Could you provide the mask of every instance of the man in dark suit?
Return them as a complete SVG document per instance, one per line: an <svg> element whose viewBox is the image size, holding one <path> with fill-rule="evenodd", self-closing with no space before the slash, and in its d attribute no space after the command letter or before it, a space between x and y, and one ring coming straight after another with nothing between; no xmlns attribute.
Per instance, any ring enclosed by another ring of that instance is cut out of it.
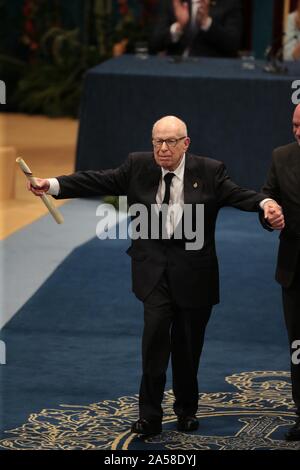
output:
<svg viewBox="0 0 300 470"><path fill-rule="evenodd" d="M272 163L265 183L262 189L264 193L277 200L282 207L285 219L285 229L281 231L276 273L276 279L282 287L283 308L290 346L291 362L292 395L296 406L297 419L295 425L291 427L286 436L286 440L300 440L300 373L299 354L295 354L299 351L300 342L300 104L294 110L293 121L293 130L296 142L277 148L273 152ZM265 228L271 229L263 220Z"/></svg>
<svg viewBox="0 0 300 470"><path fill-rule="evenodd" d="M197 372L207 324L214 304L219 302L218 264L214 237L217 214L222 206L229 205L247 211L258 211L263 204L264 215L274 227L282 220L281 210L275 201L265 200L265 196L239 187L230 180L223 163L209 158L199 157L187 153L190 142L185 123L173 116L166 116L154 124L152 135L154 153L131 153L126 162L115 170L77 172L72 175L38 181L38 188L28 187L34 194L39 195L46 191L59 199L111 194L118 195L127 195L129 207L135 204L140 204L147 208L151 224L154 213L158 215L160 229L158 237L140 237L133 240L128 252L132 260L132 273L133 291L144 304L144 328L142 348L143 368L139 399L140 419L132 425L132 431L141 434L152 434L161 432L163 411L161 405L165 386L167 365L171 354L173 375L173 389L175 397L174 410L178 418L178 429L182 431L193 431L199 426L196 417L198 402ZM204 241L202 249L187 249L186 237L177 237L178 229L183 221L197 227L197 209L200 204L204 204ZM166 208L166 215L162 218L162 208Z"/></svg>
<svg viewBox="0 0 300 470"><path fill-rule="evenodd" d="M176 0L160 0L160 9L157 22L150 40L150 51L155 52L165 51L170 55L175 55L219 57L235 57L240 47L242 32L242 9L240 0L190 0L186 1Z"/></svg>

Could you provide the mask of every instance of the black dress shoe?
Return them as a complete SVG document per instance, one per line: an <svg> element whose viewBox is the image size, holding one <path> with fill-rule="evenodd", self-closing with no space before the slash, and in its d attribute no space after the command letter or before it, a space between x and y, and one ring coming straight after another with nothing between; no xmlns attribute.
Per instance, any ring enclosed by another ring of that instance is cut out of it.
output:
<svg viewBox="0 0 300 470"><path fill-rule="evenodd" d="M199 422L195 416L181 416L183 417L178 417L177 422L177 427L178 431L190 432L193 431L197 430L199 426Z"/></svg>
<svg viewBox="0 0 300 470"><path fill-rule="evenodd" d="M300 417L298 417L295 424L291 427L285 435L285 439L288 441L300 441Z"/></svg>
<svg viewBox="0 0 300 470"><path fill-rule="evenodd" d="M145 419L141 418L134 423L132 424L131 431L133 433L141 434L146 435L153 435L158 434L162 432L162 425L160 421L149 421Z"/></svg>

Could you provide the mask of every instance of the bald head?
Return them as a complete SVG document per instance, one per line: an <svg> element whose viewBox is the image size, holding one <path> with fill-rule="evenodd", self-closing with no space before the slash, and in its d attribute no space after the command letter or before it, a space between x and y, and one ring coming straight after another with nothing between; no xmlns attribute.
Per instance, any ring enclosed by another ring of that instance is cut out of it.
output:
<svg viewBox="0 0 300 470"><path fill-rule="evenodd" d="M295 108L293 116L293 132L298 145L300 145L300 104L298 104Z"/></svg>
<svg viewBox="0 0 300 470"><path fill-rule="evenodd" d="M166 116L155 122L152 131L152 135L154 150L154 156L156 163L165 169L173 172L179 165L183 156L189 147L190 141L189 137L187 135L187 126L182 120L174 116Z"/></svg>
<svg viewBox="0 0 300 470"><path fill-rule="evenodd" d="M298 120L300 117L300 104L299 104L295 107L294 112L294 118L295 116Z"/></svg>
<svg viewBox="0 0 300 470"><path fill-rule="evenodd" d="M187 136L187 127L185 123L180 119L175 116L166 116L155 122L155 123L152 130L152 137L153 135L154 137L157 132L162 133L168 133L176 135L177 137L186 136Z"/></svg>

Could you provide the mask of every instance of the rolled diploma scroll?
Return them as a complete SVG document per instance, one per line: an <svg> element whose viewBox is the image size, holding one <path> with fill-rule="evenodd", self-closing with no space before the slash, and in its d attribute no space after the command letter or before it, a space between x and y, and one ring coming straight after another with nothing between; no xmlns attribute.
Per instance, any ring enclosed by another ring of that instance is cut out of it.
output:
<svg viewBox="0 0 300 470"><path fill-rule="evenodd" d="M62 215L61 214L54 205L52 201L46 194L42 194L40 197L50 213L58 224L62 224L64 220ZM18 157L16 161L27 178L33 186L37 186L37 182L30 169L27 164L26 164L22 158Z"/></svg>

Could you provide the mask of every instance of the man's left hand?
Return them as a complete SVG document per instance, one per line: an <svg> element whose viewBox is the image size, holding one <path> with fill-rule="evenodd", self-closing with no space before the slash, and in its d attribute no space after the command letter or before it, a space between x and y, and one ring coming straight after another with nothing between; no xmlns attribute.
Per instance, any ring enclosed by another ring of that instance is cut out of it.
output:
<svg viewBox="0 0 300 470"><path fill-rule="evenodd" d="M210 21L209 10L209 6L210 0L200 0L200 2L197 13L197 19L198 23L201 28L205 28L209 23Z"/></svg>
<svg viewBox="0 0 300 470"><path fill-rule="evenodd" d="M274 201L267 201L263 206L264 213L264 217L270 225L274 230L281 230L284 228L285 224L282 208Z"/></svg>

